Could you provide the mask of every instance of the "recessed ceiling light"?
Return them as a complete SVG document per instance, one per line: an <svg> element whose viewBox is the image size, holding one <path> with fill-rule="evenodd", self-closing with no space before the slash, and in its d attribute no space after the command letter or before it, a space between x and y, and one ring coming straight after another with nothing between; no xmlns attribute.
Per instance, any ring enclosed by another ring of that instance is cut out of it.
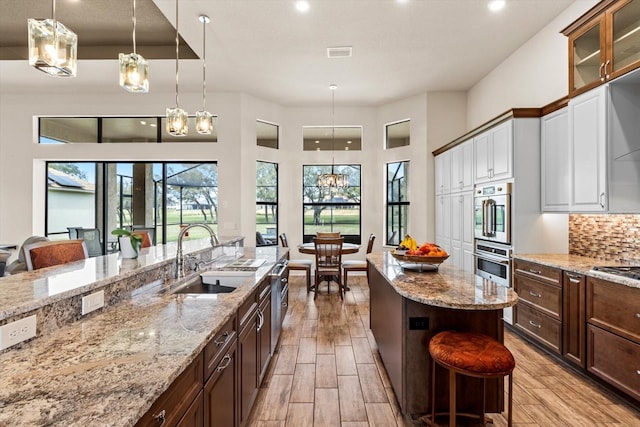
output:
<svg viewBox="0 0 640 427"><path fill-rule="evenodd" d="M319 144L319 140L316 140L315 143L318 144Z"/></svg>
<svg viewBox="0 0 640 427"><path fill-rule="evenodd" d="M409 0L408 0L395 0L398 2L396 3L405 4L409 2Z"/></svg>
<svg viewBox="0 0 640 427"><path fill-rule="evenodd" d="M306 12L310 9L310 5L308 1L306 0L299 0L295 2L295 6L298 11L301 12Z"/></svg>
<svg viewBox="0 0 640 427"><path fill-rule="evenodd" d="M156 123L152 123L151 122L150 127L157 127L157 124Z"/></svg>
<svg viewBox="0 0 640 427"><path fill-rule="evenodd" d="M146 121L140 121L141 126L142 125L146 125Z"/></svg>
<svg viewBox="0 0 640 427"><path fill-rule="evenodd" d="M352 141L350 140L346 142L348 143L346 144L352 144Z"/></svg>
<svg viewBox="0 0 640 427"><path fill-rule="evenodd" d="M506 4L506 0L490 0L488 4L488 8L492 11L496 12L504 8Z"/></svg>

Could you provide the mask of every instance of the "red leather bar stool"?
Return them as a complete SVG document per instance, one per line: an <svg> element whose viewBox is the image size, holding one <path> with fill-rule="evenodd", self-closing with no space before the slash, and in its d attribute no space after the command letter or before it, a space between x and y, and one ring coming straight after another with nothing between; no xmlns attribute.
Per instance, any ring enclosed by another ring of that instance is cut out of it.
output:
<svg viewBox="0 0 640 427"><path fill-rule="evenodd" d="M429 349L432 361L431 420L431 426L435 425L435 382L436 363L445 368L449 371L449 427L456 427L456 374L483 378L482 401L482 412L480 416L480 421L484 426L485 416L485 387L486 379L508 377L508 426L512 427L512 373L515 367L515 361L511 352L502 344L487 335L470 332L446 331L437 334L430 340Z"/></svg>

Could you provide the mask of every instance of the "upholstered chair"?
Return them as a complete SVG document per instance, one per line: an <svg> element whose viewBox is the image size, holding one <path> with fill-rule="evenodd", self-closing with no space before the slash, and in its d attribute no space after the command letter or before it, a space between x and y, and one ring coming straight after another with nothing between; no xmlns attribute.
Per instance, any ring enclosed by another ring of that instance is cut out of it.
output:
<svg viewBox="0 0 640 427"><path fill-rule="evenodd" d="M310 292L312 290L311 283L311 270L313 263L311 260L305 259L289 259L288 266L288 270L295 270L304 271L306 276L306 280L307 292ZM282 247L289 248L287 237L285 232L279 236Z"/></svg>
<svg viewBox="0 0 640 427"><path fill-rule="evenodd" d="M366 272L367 278L367 284L369 280L367 261L357 260L345 260L342 262L343 276L343 285L345 289L348 289L347 280L348 273L356 271L362 272L362 271ZM373 245L375 240L375 236L372 232L369 237L366 254L372 253Z"/></svg>
<svg viewBox="0 0 640 427"><path fill-rule="evenodd" d="M61 241L56 241L40 242L27 245L23 247L25 259L28 271L63 264L88 258L88 250L83 240L63 240Z"/></svg>

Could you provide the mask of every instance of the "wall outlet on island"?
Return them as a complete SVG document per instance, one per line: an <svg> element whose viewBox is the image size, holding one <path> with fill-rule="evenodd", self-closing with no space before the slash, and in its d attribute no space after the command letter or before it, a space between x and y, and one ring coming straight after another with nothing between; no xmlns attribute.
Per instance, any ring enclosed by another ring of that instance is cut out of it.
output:
<svg viewBox="0 0 640 427"><path fill-rule="evenodd" d="M0 327L0 350L3 350L36 336L36 314L28 317L9 323Z"/></svg>

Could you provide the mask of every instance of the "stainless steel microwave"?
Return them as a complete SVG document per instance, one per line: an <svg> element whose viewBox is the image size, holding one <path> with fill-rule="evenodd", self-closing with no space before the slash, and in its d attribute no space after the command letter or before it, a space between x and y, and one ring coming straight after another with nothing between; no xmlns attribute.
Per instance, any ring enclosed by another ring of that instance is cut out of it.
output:
<svg viewBox="0 0 640 427"><path fill-rule="evenodd" d="M511 244L511 197L512 183L502 183L476 187L474 194L475 218L475 228L474 232L475 238L507 244Z"/></svg>

